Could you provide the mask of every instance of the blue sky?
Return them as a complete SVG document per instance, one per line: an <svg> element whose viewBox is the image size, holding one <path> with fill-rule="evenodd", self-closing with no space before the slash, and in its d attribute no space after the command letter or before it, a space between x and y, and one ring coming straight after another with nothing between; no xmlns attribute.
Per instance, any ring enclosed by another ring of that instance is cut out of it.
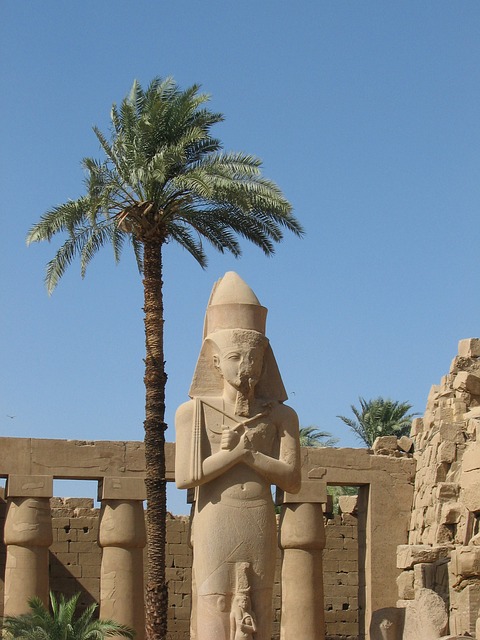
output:
<svg viewBox="0 0 480 640"><path fill-rule="evenodd" d="M447 372L460 338L479 336L480 86L480 5L473 1L343 1L263 2L83 0L79 2L3 0L0 6L0 186L3 226L0 257L2 306L0 432L3 436L142 440L144 407L142 285L128 250L117 267L108 248L94 260L83 282L74 264L50 299L43 286L44 267L58 244L25 246L26 232L46 209L83 193L82 157L102 157L91 125L108 130L110 104L121 101L135 78L145 85L155 76L173 75L183 88L197 82L212 96L211 107L227 117L216 131L227 150L243 150L263 158L265 174L279 183L307 232L304 240L287 236L272 259L245 245L241 260L209 253L209 268L204 272L180 247L166 247L165 278L168 440L174 441L173 418L176 407L186 399L200 345L204 311L213 282L228 270L238 271L269 310L268 332L289 396L303 426L314 425L339 437L341 446L358 446L358 442L336 416L349 413L350 403L380 395L411 403L422 414L430 386ZM170 509L184 511L183 498L171 493Z"/></svg>

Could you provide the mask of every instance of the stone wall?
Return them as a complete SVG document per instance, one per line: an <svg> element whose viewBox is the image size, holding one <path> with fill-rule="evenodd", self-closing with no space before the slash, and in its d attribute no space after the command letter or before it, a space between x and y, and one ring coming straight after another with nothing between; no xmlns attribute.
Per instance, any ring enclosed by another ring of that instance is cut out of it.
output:
<svg viewBox="0 0 480 640"><path fill-rule="evenodd" d="M168 640L190 640L189 627L191 600L191 578L192 552L189 542L189 517L170 517L167 521L167 529L166 578L168 582L169 594L168 629Z"/></svg>
<svg viewBox="0 0 480 640"><path fill-rule="evenodd" d="M50 587L53 591L70 596L80 591L82 595L79 601L79 606L83 607L99 600L101 548L97 545L99 525L99 510L93 507L93 500L86 498L51 498L53 541L50 550L49 558L50 572Z"/></svg>
<svg viewBox="0 0 480 640"><path fill-rule="evenodd" d="M52 514L53 543L50 549L50 586L53 591L70 596L81 590L80 609L99 600L101 548L97 545L99 522L99 509L93 507L93 500L80 498L52 498L51 502ZM344 513L334 515L330 512L326 516L326 547L324 553L324 568L326 631L326 640L355 640L358 636L358 555L357 522L354 503L344 503ZM180 516L169 516L167 523L167 537L166 574L169 586L168 640L189 640L190 594L192 553L188 543L189 529L189 518ZM280 606L280 551L277 560L277 572L274 590L274 614L273 638L279 639ZM5 567L5 546L0 544L0 587L3 595L3 579ZM5 514L5 502L0 500L0 524L3 528ZM3 603L3 598L0 602L0 616Z"/></svg>
<svg viewBox="0 0 480 640"><path fill-rule="evenodd" d="M359 552L357 510L357 496L348 497L340 497L340 513L335 515L330 512L326 520L326 546L323 557L325 600L326 640L338 638L353 640L357 638L359 633L359 575L358 566Z"/></svg>
<svg viewBox="0 0 480 640"><path fill-rule="evenodd" d="M333 536L335 525L353 527L345 511L342 519L334 518L327 522L326 577L326 616L330 638L351 638L357 614L353 613L358 605L358 636L367 638L372 611L394 606L397 600L396 578L400 572L396 566L396 547L406 543L412 503L415 461L399 449L395 440L395 451L375 451L364 449L302 448L302 486L305 490L304 501L322 502L328 486L358 486L359 492L357 521L359 570L357 577L352 571L351 558L356 542L349 541L350 532ZM108 525L118 510L111 508L118 503L122 512L141 514L141 505L145 497L143 444L138 442L55 440L0 437L0 477L6 478L6 502L22 504L24 515L31 501L36 517L41 511L37 508L52 496L54 478L98 481L99 498L110 515L103 524ZM54 567L66 586L82 582L87 590L85 602L92 598L97 586L93 568L85 569L79 563L80 545L88 541L83 536L95 536L92 521L91 503L53 502L57 516L70 519L55 530L55 543L71 564ZM178 558L169 565L172 608L170 612L171 630L176 629L176 640L188 637L189 589L186 585L189 573L186 523L174 525L175 535L168 535L169 550L173 552L178 544ZM140 639L143 628L138 602L132 594L142 594L139 585L113 586L116 596L123 598L119 608L137 629ZM25 599L35 592L29 583L13 579L16 572L10 571L7 590L20 588L21 594L5 595L6 604L24 607ZM118 601L109 595L111 590L110 580L124 573L108 571L108 580L102 580L101 599L104 611L115 617L107 608ZM174 481L175 445L166 442L166 478ZM143 546L143 536L138 528L138 539L121 541L120 547L128 552L121 557L131 558L134 550ZM23 567L24 575L41 576L47 590L46 569ZM14 562L15 542L10 541L9 558ZM277 611L281 603L277 585L274 603ZM79 517L86 519L77 530L73 525ZM350 580L358 582L358 602L352 594L357 588ZM330 540L336 539L337 551L330 550ZM111 558L116 543L105 548ZM337 564L333 554L343 553ZM275 620L278 630L278 611Z"/></svg>
<svg viewBox="0 0 480 640"><path fill-rule="evenodd" d="M480 339L460 340L458 354L454 359L448 372L430 391L424 416L413 421L411 436L414 441L417 466L413 507L409 531L409 544L398 547L397 566L404 571L398 578L400 605L405 608L407 619L410 611L418 610L417 599L427 597L427 589L433 601L437 595L443 601L450 633L480 638L480 625L477 621L480 610Z"/></svg>

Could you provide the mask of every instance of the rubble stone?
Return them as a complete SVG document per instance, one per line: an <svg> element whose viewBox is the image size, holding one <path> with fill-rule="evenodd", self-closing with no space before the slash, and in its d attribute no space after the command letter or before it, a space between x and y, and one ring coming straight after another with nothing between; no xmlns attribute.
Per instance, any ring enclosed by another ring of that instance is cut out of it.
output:
<svg viewBox="0 0 480 640"><path fill-rule="evenodd" d="M440 546L434 547L427 545L400 545L397 549L397 567L401 569L411 569L415 564L422 563L432 563L437 561L441 558L448 557L450 551L449 547Z"/></svg>
<svg viewBox="0 0 480 640"><path fill-rule="evenodd" d="M441 442L446 441L458 444L461 444L465 442L464 430L459 424L451 423L446 421L442 421L440 425L440 438Z"/></svg>
<svg viewBox="0 0 480 640"><path fill-rule="evenodd" d="M396 451L397 447L397 440L396 436L381 436L377 437L373 444L372 448L373 452L378 454L380 452L387 455Z"/></svg>
<svg viewBox="0 0 480 640"><path fill-rule="evenodd" d="M448 616L445 604L441 597L433 591L429 589L420 589L414 601L408 602L405 612L405 624L403 632L403 640L436 640L442 637L446 633L448 626Z"/></svg>
<svg viewBox="0 0 480 640"><path fill-rule="evenodd" d="M452 552L451 559L451 570L454 575L463 579L474 576L480 576L480 547L476 546L467 546L465 547L461 547Z"/></svg>
<svg viewBox="0 0 480 640"><path fill-rule="evenodd" d="M475 395L480 395L480 377L472 373L464 371L460 371L457 375L453 384L453 388L457 389L471 393Z"/></svg>
<svg viewBox="0 0 480 640"><path fill-rule="evenodd" d="M408 453L412 450L414 443L413 439L408 437L409 436L404 435L398 439L397 445L400 449L406 453Z"/></svg>
<svg viewBox="0 0 480 640"><path fill-rule="evenodd" d="M441 463L451 463L455 460L456 454L456 445L454 442L444 441L439 445L437 453L437 460Z"/></svg>
<svg viewBox="0 0 480 640"><path fill-rule="evenodd" d="M423 430L423 419L421 418L414 418L412 421L411 425L411 429L410 433L411 437L414 437L419 435Z"/></svg>
<svg viewBox="0 0 480 640"><path fill-rule="evenodd" d="M439 500L456 500L459 493L459 488L460 488L458 483L452 483L442 482L437 485L435 493L435 497Z"/></svg>
<svg viewBox="0 0 480 640"><path fill-rule="evenodd" d="M469 339L464 339L459 341L458 348L458 355L462 357L473 358L480 357L480 338L471 338Z"/></svg>
<svg viewBox="0 0 480 640"><path fill-rule="evenodd" d="M472 635L476 633L476 624L480 608L480 584L469 584L463 589L459 593L451 592L451 598L452 614L451 618L450 631L459 635L464 634L468 634Z"/></svg>
<svg viewBox="0 0 480 640"><path fill-rule="evenodd" d="M356 514L357 512L358 500L358 496L339 496L338 501L339 508L342 514Z"/></svg>
<svg viewBox="0 0 480 640"><path fill-rule="evenodd" d="M436 568L435 563L419 563L413 566L414 586L414 593L418 594L420 590L425 588L429 589L433 589L435 584L435 576Z"/></svg>
<svg viewBox="0 0 480 640"><path fill-rule="evenodd" d="M472 512L476 512L480 511L480 481L476 481L478 482L473 482L464 488L462 492L462 501L465 506L468 510Z"/></svg>
<svg viewBox="0 0 480 640"><path fill-rule="evenodd" d="M440 385L432 385L422 422L412 424L411 434L415 449L414 458L417 462L414 503L409 530L409 544L412 548L411 553L399 546L397 557L398 566L406 569L396 582L402 589L403 603L407 602L405 630L402 640L408 637L422 639L429 637L429 629L416 629L411 619L417 602L406 597L413 572L414 578L414 591L417 598L422 590L429 589L450 605L450 638L471 637L476 633L480 640L480 623L476 623L480 612L480 537L477 519L480 512L480 440L476 439L480 431L480 338L459 341L459 353L452 362L449 374L442 377ZM435 558L435 548L443 548L442 557ZM442 635L437 628L435 638Z"/></svg>
<svg viewBox="0 0 480 640"><path fill-rule="evenodd" d="M471 444L471 445L462 457L462 469L465 474L472 471L480 471L480 441L475 442Z"/></svg>
<svg viewBox="0 0 480 640"><path fill-rule="evenodd" d="M472 407L471 406L469 410L465 412L464 417L465 420L475 418L480 418L480 406L479 406Z"/></svg>
<svg viewBox="0 0 480 640"><path fill-rule="evenodd" d="M397 578L398 595L399 599L405 600L409 600L414 599L414 571L403 571Z"/></svg>
<svg viewBox="0 0 480 640"><path fill-rule="evenodd" d="M461 516L464 510L462 504L457 502L458 503L448 503L441 506L440 523L443 524L458 524Z"/></svg>

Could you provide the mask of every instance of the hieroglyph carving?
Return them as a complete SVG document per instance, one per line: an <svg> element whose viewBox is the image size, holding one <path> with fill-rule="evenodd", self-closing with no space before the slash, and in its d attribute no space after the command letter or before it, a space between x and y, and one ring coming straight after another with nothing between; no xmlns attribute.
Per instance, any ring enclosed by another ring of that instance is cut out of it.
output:
<svg viewBox="0 0 480 640"><path fill-rule="evenodd" d="M176 481L179 488L196 488L192 533L194 554L192 575L194 600L192 604L191 637L197 640L270 640L272 597L276 548L276 523L270 485L275 485L293 494L300 489L298 421L295 411L283 404L286 394L274 356L265 334L266 309L260 305L254 293L236 273L229 272L214 286L207 310L203 343L189 395L192 399L179 407L176 416Z"/></svg>

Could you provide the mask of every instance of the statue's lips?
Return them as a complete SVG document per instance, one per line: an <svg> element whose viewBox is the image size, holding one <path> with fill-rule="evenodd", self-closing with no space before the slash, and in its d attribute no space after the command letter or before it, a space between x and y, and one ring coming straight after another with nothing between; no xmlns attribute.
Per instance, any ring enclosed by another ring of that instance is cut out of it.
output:
<svg viewBox="0 0 480 640"><path fill-rule="evenodd" d="M254 388L256 381L250 378L238 378L234 386L237 390L244 393L248 393L252 388Z"/></svg>

